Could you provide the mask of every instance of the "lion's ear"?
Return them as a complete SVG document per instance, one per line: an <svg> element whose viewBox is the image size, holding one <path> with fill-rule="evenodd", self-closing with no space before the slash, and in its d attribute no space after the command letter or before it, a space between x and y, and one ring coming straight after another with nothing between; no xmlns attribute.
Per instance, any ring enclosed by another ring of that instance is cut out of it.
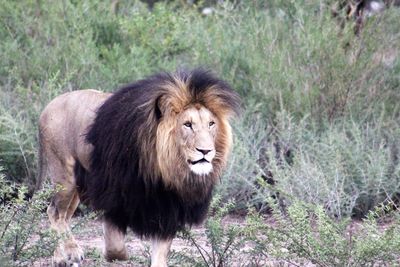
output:
<svg viewBox="0 0 400 267"><path fill-rule="evenodd" d="M171 108L168 102L165 97L166 96L160 96L156 99L155 106L155 114L157 119L161 119L163 117L169 112Z"/></svg>
<svg viewBox="0 0 400 267"><path fill-rule="evenodd" d="M169 115L170 114L176 113L176 109L175 107L168 97L169 96L163 95L157 98L155 106L155 114L157 118L157 119L161 119L161 118Z"/></svg>
<svg viewBox="0 0 400 267"><path fill-rule="evenodd" d="M162 104L161 102L161 98L163 97L159 96L156 100L155 103L155 107L154 109L157 120L161 119L161 118L163 115L161 104Z"/></svg>

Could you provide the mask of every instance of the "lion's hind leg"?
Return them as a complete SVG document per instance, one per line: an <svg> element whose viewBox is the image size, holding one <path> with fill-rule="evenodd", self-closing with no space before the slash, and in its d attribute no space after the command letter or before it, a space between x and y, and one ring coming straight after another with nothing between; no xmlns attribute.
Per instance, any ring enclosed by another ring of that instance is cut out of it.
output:
<svg viewBox="0 0 400 267"><path fill-rule="evenodd" d="M54 253L53 261L53 265L58 266L79 266L79 264L83 259L83 251L74 238L70 230L69 222L79 203L79 198L75 183L73 168L75 160L71 157L65 161L55 160L49 164L49 175L52 179L54 184L60 187L53 197L47 211L51 226L60 236L61 239Z"/></svg>

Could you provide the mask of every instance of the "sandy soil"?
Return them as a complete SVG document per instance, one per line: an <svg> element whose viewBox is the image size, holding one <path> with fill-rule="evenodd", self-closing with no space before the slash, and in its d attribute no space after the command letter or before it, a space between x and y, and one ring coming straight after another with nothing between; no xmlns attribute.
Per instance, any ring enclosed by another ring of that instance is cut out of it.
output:
<svg viewBox="0 0 400 267"><path fill-rule="evenodd" d="M120 266L148 266L150 254L149 255L150 243L148 240L141 240L135 236L132 232L128 232L126 243L131 260L127 262L105 263L102 254L103 248L102 225L100 220L92 220L82 223L79 218L74 218L72 223L74 235L79 244L85 250L85 259L82 266L109 266L113 267ZM172 253L179 251L192 251L193 255L197 255L196 250L189 242L180 238L175 238L172 244L171 249ZM205 234L204 235L205 230L202 225L193 227L192 231L196 237L196 242L204 248L208 250ZM41 259L35 262L33 266L38 267L44 267L51 266L51 258L46 259ZM224 224L239 224L243 223L243 219L239 217L230 217L224 220ZM178 267L182 265L174 265Z"/></svg>

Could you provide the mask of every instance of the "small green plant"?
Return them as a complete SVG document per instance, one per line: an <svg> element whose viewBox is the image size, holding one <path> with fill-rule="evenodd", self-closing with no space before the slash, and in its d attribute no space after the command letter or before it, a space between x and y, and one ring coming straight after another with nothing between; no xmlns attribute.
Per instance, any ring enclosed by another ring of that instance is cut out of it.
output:
<svg viewBox="0 0 400 267"><path fill-rule="evenodd" d="M243 228L240 224L225 222L224 219L229 212L234 206L233 202L221 203L221 197L217 195L213 198L210 209L210 213L204 225L205 229L206 240L205 243L200 242L197 235L193 231L187 230L181 233L180 237L188 242L194 249L191 256L185 255L185 251L181 252L174 252L172 258L181 260L179 262L185 262L189 266L209 266L216 267L233 266L232 258L237 258L237 255L243 247L246 238L242 235Z"/></svg>
<svg viewBox="0 0 400 267"><path fill-rule="evenodd" d="M28 265L39 258L46 257L50 257L55 249L54 245L57 243L57 239L53 231L50 230L47 225L43 223L46 213L44 211L47 206L47 201L53 190L46 189L39 192L31 198L27 198L27 187L23 186L7 181L0 170L0 256L0 262L5 264L1 266Z"/></svg>
<svg viewBox="0 0 400 267"><path fill-rule="evenodd" d="M181 232L180 237L188 242L190 248L172 252L169 264L183 266L276 266L302 266L311 264L315 266L353 266L357 267L366 266L396 266L400 255L400 218L398 213L393 209L393 205L381 206L370 212L363 221L353 221L349 219L340 219L331 218L321 205L308 204L301 201L292 199L292 203L283 211L273 198L267 200L270 204L272 214L265 216L251 208L245 221L237 222L230 222L227 218L227 212L233 207L231 203L221 204L221 199L218 195L212 204L212 210L204 225L206 238L201 238L202 233L195 230Z"/></svg>
<svg viewBox="0 0 400 267"><path fill-rule="evenodd" d="M145 266L150 266L151 264L151 260L150 262L151 256L150 245L148 244L142 244L144 245L143 249L141 249L140 254L134 255L134 254L130 256L130 262L134 263L134 265Z"/></svg>
<svg viewBox="0 0 400 267"><path fill-rule="evenodd" d="M369 213L368 217L361 222L356 223L349 220L343 220L339 221L328 216L322 206L305 204L301 202L295 202L288 208L286 216L276 208L267 222L258 214L253 212L248 218L249 239L254 249L251 253L255 255L262 255L266 258L273 258L280 262L287 262L297 267L309 263L321 266L395 266L400 256L400 218L389 206L383 207ZM388 215L391 221L382 227L377 221Z"/></svg>

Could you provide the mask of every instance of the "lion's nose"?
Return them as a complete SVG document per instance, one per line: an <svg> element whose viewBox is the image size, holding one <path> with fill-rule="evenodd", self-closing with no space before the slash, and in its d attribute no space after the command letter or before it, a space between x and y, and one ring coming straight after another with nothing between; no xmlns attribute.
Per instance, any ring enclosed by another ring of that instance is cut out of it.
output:
<svg viewBox="0 0 400 267"><path fill-rule="evenodd" d="M200 152L204 155L206 155L213 150L208 149L204 149L196 148L196 150Z"/></svg>

